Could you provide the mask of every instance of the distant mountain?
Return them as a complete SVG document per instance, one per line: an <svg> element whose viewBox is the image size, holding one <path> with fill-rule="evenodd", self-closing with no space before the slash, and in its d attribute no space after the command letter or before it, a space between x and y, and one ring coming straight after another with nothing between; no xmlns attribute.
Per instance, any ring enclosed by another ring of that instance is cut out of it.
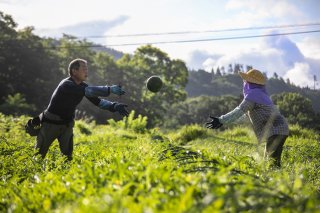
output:
<svg viewBox="0 0 320 213"><path fill-rule="evenodd" d="M112 56L116 60L120 59L125 53L122 52L109 47L104 46L96 43L90 42L86 43L86 45L90 47L93 51L98 52L105 52ZM48 38L46 39L50 39L51 45L59 47L61 45L61 41L58 39L52 38ZM68 39L73 40L73 39L76 40L76 37L71 35L65 34L63 36Z"/></svg>
<svg viewBox="0 0 320 213"><path fill-rule="evenodd" d="M104 52L108 53L108 54L113 56L115 60L117 60L121 58L124 54L123 52L110 48L102 46L100 47L94 46L96 47L92 47L92 51L93 50L97 52Z"/></svg>
<svg viewBox="0 0 320 213"><path fill-rule="evenodd" d="M200 95L214 96L231 95L238 96L242 96L242 88L243 82L239 74L227 74L223 75L214 73L215 72L210 73L203 70L199 70L197 71L189 71L189 79L186 88L187 93L189 97L202 96ZM278 94L284 92L291 92L298 93L310 99L314 108L315 112L320 112L320 90L313 90L309 88L302 88L294 85L289 82L288 79L286 83L282 78L273 77L268 79L266 86L269 95Z"/></svg>

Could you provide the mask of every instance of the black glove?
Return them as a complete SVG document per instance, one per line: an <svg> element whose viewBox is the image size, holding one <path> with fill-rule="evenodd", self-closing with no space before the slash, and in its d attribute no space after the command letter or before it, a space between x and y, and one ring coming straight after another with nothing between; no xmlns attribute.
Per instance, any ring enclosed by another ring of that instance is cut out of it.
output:
<svg viewBox="0 0 320 213"><path fill-rule="evenodd" d="M212 119L211 121L206 123L206 127L210 129L217 129L219 128L224 124L220 123L220 122L218 118L216 117L210 116L211 120Z"/></svg>
<svg viewBox="0 0 320 213"><path fill-rule="evenodd" d="M126 109L125 107L128 107L128 105L120 103L114 103L113 107L114 111L118 111L120 115L124 116L128 116L129 114L129 113Z"/></svg>

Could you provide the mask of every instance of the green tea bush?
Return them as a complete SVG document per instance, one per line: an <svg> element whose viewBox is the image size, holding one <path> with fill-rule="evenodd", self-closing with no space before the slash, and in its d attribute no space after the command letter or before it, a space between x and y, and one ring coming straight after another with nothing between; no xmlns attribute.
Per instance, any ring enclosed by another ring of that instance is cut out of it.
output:
<svg viewBox="0 0 320 213"><path fill-rule="evenodd" d="M295 125L291 125L289 129L290 130L289 133L291 137L306 138L314 139L319 140L320 140L320 133L314 130L310 129L302 128L300 125L296 124Z"/></svg>
<svg viewBox="0 0 320 213"><path fill-rule="evenodd" d="M93 125L89 125L89 124L82 120L78 120L75 124L75 130L73 131L77 131L78 129L79 133L87 135L91 135L92 133L93 132L89 129L91 129Z"/></svg>
<svg viewBox="0 0 320 213"><path fill-rule="evenodd" d="M116 122L114 119L109 119L108 122L112 127L120 128L125 129L132 130L137 133L145 133L147 130L147 117L145 116L139 115L135 118L134 119L135 113L135 112L136 111L132 110L129 115L128 117L125 117L121 120Z"/></svg>
<svg viewBox="0 0 320 213"><path fill-rule="evenodd" d="M247 141L252 141L252 143L256 143L257 141L254 133L251 127L243 126L234 126L219 132L219 135L221 135L221 137L226 138L230 140Z"/></svg>
<svg viewBox="0 0 320 213"><path fill-rule="evenodd" d="M184 126L176 133L172 136L173 141L175 141L179 143L181 145L183 145L189 142L198 138L203 138L207 136L208 134L208 130L203 127L199 126L200 125L194 124L196 125Z"/></svg>
<svg viewBox="0 0 320 213"><path fill-rule="evenodd" d="M168 130L164 133L159 129L146 130L142 133L129 128L119 128L123 123L112 125L99 125L76 120L73 161L69 162L60 154L58 141L54 141L45 159L35 156L34 143L36 137L30 137L24 132L23 125L29 117L14 117L0 115L0 212L145 212L319 212L320 184L319 161L320 149L318 140L311 134L315 133L304 128L300 130L305 135L290 135L284 147L281 169L268 168L266 161L255 157L256 145L251 141L253 137L248 129L240 127L223 131L219 130L210 130L194 125L186 126L178 130ZM90 130L91 134L85 134L86 130ZM80 128L87 129L82 133Z"/></svg>

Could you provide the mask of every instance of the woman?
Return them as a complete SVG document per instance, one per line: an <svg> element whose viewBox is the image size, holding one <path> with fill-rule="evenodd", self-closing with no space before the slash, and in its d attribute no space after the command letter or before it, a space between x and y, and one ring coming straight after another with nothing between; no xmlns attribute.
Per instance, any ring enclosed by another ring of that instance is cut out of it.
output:
<svg viewBox="0 0 320 213"><path fill-rule="evenodd" d="M223 124L228 124L233 122L245 114L249 117L252 126L259 143L265 141L266 141L265 153L265 157L270 157L274 162L274 166L281 167L281 156L284 144L289 133L288 125L286 119L282 116L273 103L266 91L265 85L266 83L266 77L259 71L255 69L250 69L247 73L241 72L239 74L244 81L243 90L244 100L232 111L219 117L215 117L209 116L212 120L206 123L207 128L216 129L220 128Z"/></svg>

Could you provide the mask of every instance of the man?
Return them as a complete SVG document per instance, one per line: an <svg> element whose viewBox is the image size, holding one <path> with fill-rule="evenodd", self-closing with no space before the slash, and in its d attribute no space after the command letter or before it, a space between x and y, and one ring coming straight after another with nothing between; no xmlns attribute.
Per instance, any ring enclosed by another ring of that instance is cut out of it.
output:
<svg viewBox="0 0 320 213"><path fill-rule="evenodd" d="M222 125L234 122L236 120L245 114L249 117L251 124L252 122L253 129L259 142L266 141L265 153L265 157L269 157L273 160L273 165L277 167L281 167L281 156L284 144L289 133L288 125L286 119L283 117L275 106L267 93L265 86L266 82L266 78L259 70L251 69L246 73L240 72L239 74L244 81L243 88L243 92L244 98L240 105L230 112L219 117L215 117L209 116L212 120L206 123L208 128L215 129L219 129Z"/></svg>
<svg viewBox="0 0 320 213"><path fill-rule="evenodd" d="M73 145L73 131L75 112L77 106L81 101L84 96L91 102L102 109L108 110L112 112L118 112L123 116L128 116L128 112L126 109L127 105L121 103L113 102L103 99L98 98L101 97L107 97L112 93L118 95L122 95L126 93L120 88L122 87L116 85L110 86L89 86L84 82L88 76L88 72L87 61L80 59L76 59L71 61L68 68L69 73L69 77L61 81L55 90L52 96L49 104L45 111L41 115L42 125L39 133L37 137L36 148L39 154L44 158L47 153L49 148L54 140L58 139L61 153L67 157L70 161L72 159Z"/></svg>

